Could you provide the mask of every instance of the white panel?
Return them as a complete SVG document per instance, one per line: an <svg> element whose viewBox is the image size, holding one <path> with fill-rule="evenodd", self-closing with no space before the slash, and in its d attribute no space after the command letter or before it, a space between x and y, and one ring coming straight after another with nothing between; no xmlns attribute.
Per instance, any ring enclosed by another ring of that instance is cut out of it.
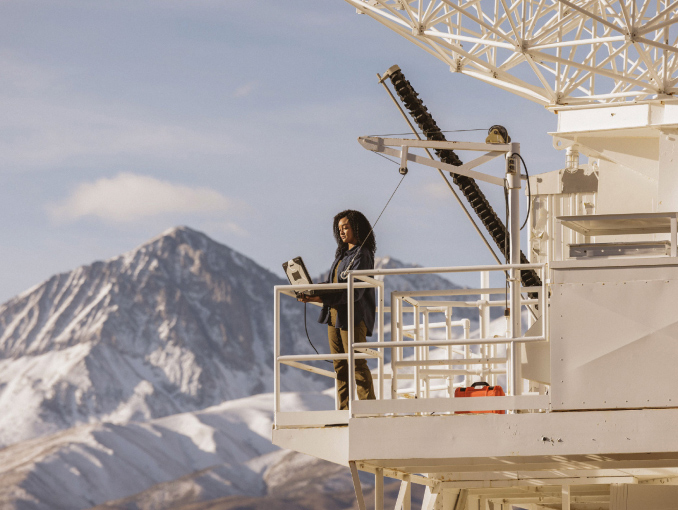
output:
<svg viewBox="0 0 678 510"><path fill-rule="evenodd" d="M347 424L349 417L349 412L345 410L333 410L329 411L318 411L296 412L276 412L276 425L279 427L294 427L324 425Z"/></svg>
<svg viewBox="0 0 678 510"><path fill-rule="evenodd" d="M532 195L560 194L561 188L561 170L557 170L553 171L530 176L530 191ZM528 191L526 186L525 193L527 194Z"/></svg>
<svg viewBox="0 0 678 510"><path fill-rule="evenodd" d="M533 343L523 344L524 348L521 372L523 378L545 384L550 384L551 377L550 370L550 344L546 342ZM532 336L541 332L542 325L540 317L528 330L525 334L527 336Z"/></svg>
<svg viewBox="0 0 678 510"><path fill-rule="evenodd" d="M644 212L653 212L657 206L657 195L658 141L639 143L633 139L626 139L618 142L619 148L607 142L599 147L601 153L606 153L609 158L613 157L623 164L601 160L599 166L600 170L596 214L610 214ZM632 154L623 154L622 150L632 151ZM609 154L614 149L620 151L613 154ZM650 160L650 156L654 156L654 160Z"/></svg>
<svg viewBox="0 0 678 510"><path fill-rule="evenodd" d="M551 331L552 409L557 410L660 407L677 407L678 401L678 317L675 310L678 299L678 280L637 280L615 282L554 285L551 300Z"/></svg>
<svg viewBox="0 0 678 510"><path fill-rule="evenodd" d="M287 429L273 429L272 434L272 443L277 446L303 453L341 465L348 465L348 438L349 434L347 425L342 427Z"/></svg>
<svg viewBox="0 0 678 510"><path fill-rule="evenodd" d="M554 469L558 468L579 469L616 468L615 461L625 462L625 467L663 467L663 459L671 459L671 466L678 466L678 408L646 411L606 411L538 413L501 415L493 414L471 415L356 418L349 421L349 460L374 462L369 459L389 459L379 463L385 467L404 465L435 465L437 458L446 465L459 465L456 471L491 470ZM549 467L533 467L532 463L550 463Z"/></svg>
<svg viewBox="0 0 678 510"><path fill-rule="evenodd" d="M678 105L665 105L664 108L662 122L668 124L674 124L678 123Z"/></svg>
<svg viewBox="0 0 678 510"><path fill-rule="evenodd" d="M572 110L563 110L558 112L558 132L588 131L616 129L634 127L640 127L648 125L650 117L648 105L633 105L631 106L625 106Z"/></svg>
<svg viewBox="0 0 678 510"><path fill-rule="evenodd" d="M637 280L669 280L678 279L678 267L672 258L655 258L651 259L625 259L589 260L572 260L561 262L552 262L553 276L553 284L608 282L619 282Z"/></svg>

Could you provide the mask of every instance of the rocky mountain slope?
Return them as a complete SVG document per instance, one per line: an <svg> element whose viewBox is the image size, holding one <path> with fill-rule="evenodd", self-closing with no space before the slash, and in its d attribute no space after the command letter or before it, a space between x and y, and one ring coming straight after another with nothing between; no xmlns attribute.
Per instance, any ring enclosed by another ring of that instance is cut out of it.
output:
<svg viewBox="0 0 678 510"><path fill-rule="evenodd" d="M22 442L0 450L0 509L66 510L89 508L112 500L127 499L102 508L169 508L182 502L191 503L232 496L258 497L268 495L294 497L305 490L312 489L319 493L348 491L352 488L350 476L346 468L291 452L281 451L269 442L272 419L272 393L227 402L198 412L180 414L148 421L123 424L102 423L82 425L54 434ZM299 411L327 408L333 404L333 398L319 393L288 393L283 395L284 406Z"/></svg>
<svg viewBox="0 0 678 510"><path fill-rule="evenodd" d="M99 504L103 508L154 509L219 501L220 508L347 508L353 504L350 477L344 468L276 449L270 444L273 374L273 286L288 282L260 266L256 262L188 227L179 227L168 231L126 254L55 276L0 306L0 449L0 497L0 509L85 509ZM290 392L282 399L285 410L333 408L332 392L319 393L331 384L290 367L282 376L282 390ZM303 305L286 296L282 300L281 352L311 354L304 328ZM392 290L449 289L457 286L437 275L404 276L386 278L387 303ZM316 323L317 308L308 308L307 329L320 352L328 352L325 327ZM408 266L387 256L376 261L377 267L396 268ZM333 494L333 504L326 507L311 494ZM476 319L470 308L455 316Z"/></svg>
<svg viewBox="0 0 678 510"><path fill-rule="evenodd" d="M168 231L132 251L109 260L95 263L55 276L0 306L0 447L85 423L141 421L205 408L226 401L272 390L273 287L287 282L250 259L190 228L180 227ZM304 330L303 305L290 298L282 297L282 353L311 353ZM387 296L391 289L449 288L455 285L436 275L388 277ZM283 378L283 389L298 390L312 387L322 390L325 380L311 384L307 373L290 368ZM320 352L327 352L325 328L316 323L317 308L309 308L307 321L309 333ZM406 267L403 263L389 257L377 260L377 267Z"/></svg>
<svg viewBox="0 0 678 510"><path fill-rule="evenodd" d="M230 400L272 390L273 286L287 282L233 250L185 226L167 232L132 251L105 262L99 262L57 275L0 306L0 446L85 423L103 421L122 423L131 420L145 420L209 407ZM305 352L308 348L303 327L303 307L292 299L283 299L282 352ZM303 388L303 372L295 371L284 379L295 389ZM318 338L323 329L309 319L309 330Z"/></svg>

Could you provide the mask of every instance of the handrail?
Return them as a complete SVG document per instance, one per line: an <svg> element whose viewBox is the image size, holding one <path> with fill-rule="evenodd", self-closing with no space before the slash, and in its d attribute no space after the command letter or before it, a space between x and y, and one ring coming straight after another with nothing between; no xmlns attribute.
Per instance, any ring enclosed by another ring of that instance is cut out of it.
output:
<svg viewBox="0 0 678 510"><path fill-rule="evenodd" d="M428 398L429 392L447 388L449 394L454 374L466 374L467 386L470 377L485 374L493 381L503 369L493 367L507 362L508 369L516 364L513 357L519 355L516 345L548 341L547 277L543 277L541 287L517 287L521 293L536 293L538 299L499 300L490 301L489 295L505 294L506 288L489 288L487 278L479 289L448 289L424 291L395 291L391 293L391 307L384 307L384 279L392 275L479 272L486 275L492 271L512 271L513 276L520 283L520 271L526 269L541 269L543 275L549 266L545 264L506 264L501 265L355 270L350 271L346 283L329 284L283 285L276 286L274 310L275 372L275 411L280 412L280 366L284 364L335 379L334 373L305 363L321 360L347 359L349 364L349 416L355 416L352 405L356 400L355 359L377 359L379 371L377 393L378 400L389 399L384 392L384 349L392 349L391 363L394 374L388 374L392 382L391 399L410 391L396 388L397 378L417 381L420 376L424 382L419 396ZM351 347L343 354L280 355L280 295L295 296L296 291L325 289L345 290L348 294L348 342ZM526 337L519 330L510 337L491 337L486 334L478 338L468 338L468 319L450 321L453 308L477 307L481 310L494 306L509 306L514 301L519 307L537 303L542 314L542 333ZM377 292L377 340L356 344L354 326L355 309L353 295L356 288L375 288ZM429 360L426 349L424 359L406 361L394 359L394 353L413 348L447 347L450 360ZM384 341L384 314L390 312L392 341ZM476 296L482 296L477 300L417 299L427 297ZM447 337L430 339L427 332L437 328L447 328ZM488 345L507 344L507 354L503 357L496 356L494 347L490 350ZM415 314L415 325L403 326L402 314L408 311ZM464 327L466 338L452 338L449 327ZM446 322L429 322L429 313L445 313ZM471 357L469 348L473 345L483 345L479 359ZM396 367L412 366L415 373L396 375ZM432 365L450 365L446 370L432 370L423 368ZM448 378L447 387L429 381ZM474 369L452 368L456 365L479 365ZM452 352L460 352L464 358L452 359ZM407 300L412 306L403 306ZM420 323L420 313L425 321Z"/></svg>
<svg viewBox="0 0 678 510"><path fill-rule="evenodd" d="M543 263L530 263L528 264L501 264L473 266L440 267L424 268L412 268L361 270L351 270L347 273L356 277L374 275L392 275L415 274L424 274L453 273L460 272L505 271L511 269L543 269L547 265Z"/></svg>
<svg viewBox="0 0 678 510"><path fill-rule="evenodd" d="M490 271L511 271L511 278L515 278L520 289L520 272L524 269L540 269L545 272L547 264L505 264L499 265L422 268L379 269L352 270L348 272L347 307L348 311L349 379L349 416L354 416L353 403L356 399L356 388L354 368L355 364L354 341L354 289L357 283L356 279L368 278L373 281L375 276L384 275L424 274ZM520 343L543 342L548 340L548 315L546 278L542 278L542 286L537 290L544 320L542 320L542 335L535 337L523 337L511 327L511 338L492 339L484 338L475 343L506 343L511 347L509 356L510 376L508 381L509 389L514 388L518 391L519 350L514 347ZM400 347L444 346L467 345L468 339L458 344L458 340L427 340L422 341L418 339L419 325L419 312L415 316L415 342L398 341L386 342L382 341L361 343L362 346L396 349ZM392 373L392 398L397 395L396 374ZM511 302L517 302L519 315L522 304L520 294L516 296L512 295ZM391 302L392 306L397 295L407 296L407 292L393 292ZM395 331L395 314L391 312L391 333ZM516 323L514 315L517 311L509 309L509 319ZM415 366L415 383L418 378L418 367ZM381 376L379 385L383 384ZM394 355L390 357L393 362Z"/></svg>
<svg viewBox="0 0 678 510"><path fill-rule="evenodd" d="M440 340L416 341L416 344L410 341L396 341L374 342L364 342L354 345L361 347L394 347L433 346L459 346L483 344L527 343L538 342L543 342L547 340L546 336L531 337L507 338L503 337L495 338L485 338L456 340Z"/></svg>

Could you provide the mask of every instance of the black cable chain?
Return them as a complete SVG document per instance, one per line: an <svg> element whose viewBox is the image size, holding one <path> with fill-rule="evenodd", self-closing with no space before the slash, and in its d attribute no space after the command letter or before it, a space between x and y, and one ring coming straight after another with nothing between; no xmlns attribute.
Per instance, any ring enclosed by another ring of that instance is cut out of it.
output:
<svg viewBox="0 0 678 510"><path fill-rule="evenodd" d="M510 249L509 234L506 228L473 178L450 172L453 181L458 186L500 250L508 261L510 258ZM447 141L444 135L410 83L404 76L401 69L391 73L389 77L400 99L428 140L437 141ZM461 166L462 162L453 150L445 149L436 149L435 152L442 162L456 166ZM522 270L521 279L524 286L541 286L541 281L535 270ZM521 250L520 259L521 263L525 264L530 263Z"/></svg>

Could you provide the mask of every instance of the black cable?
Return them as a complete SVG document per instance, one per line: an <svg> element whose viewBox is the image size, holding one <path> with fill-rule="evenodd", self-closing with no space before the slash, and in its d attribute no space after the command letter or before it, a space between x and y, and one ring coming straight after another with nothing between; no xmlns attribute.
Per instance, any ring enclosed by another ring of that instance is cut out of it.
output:
<svg viewBox="0 0 678 510"><path fill-rule="evenodd" d="M307 337L308 340L311 346L318 356L319 354L318 350L315 347L310 338L307 328L307 304L308 303L304 302L304 324Z"/></svg>
<svg viewBox="0 0 678 510"><path fill-rule="evenodd" d="M525 169L525 173L527 178L528 200L528 208L526 217L524 223L520 228L521 232L526 225L530 216L531 208L531 190L528 170L524 160L520 154L516 152L516 154L521 160Z"/></svg>
<svg viewBox="0 0 678 510"><path fill-rule="evenodd" d="M398 184L382 210L374 224L372 226L369 232L365 237L354 255L345 270L341 272L341 277L345 279L347 278L347 273L351 268L357 256L360 252L365 242L369 238L389 204L402 183L407 173L401 175L402 176Z"/></svg>
<svg viewBox="0 0 678 510"><path fill-rule="evenodd" d="M307 304L308 303L304 302L304 323L306 335L309 342L314 351L319 355L318 351L315 347L310 338L307 327ZM323 360L329 363L333 363L332 362L328 360Z"/></svg>
<svg viewBox="0 0 678 510"><path fill-rule="evenodd" d="M400 165L400 162L392 159L385 155L378 152L374 152L374 153L387 160L398 165Z"/></svg>

